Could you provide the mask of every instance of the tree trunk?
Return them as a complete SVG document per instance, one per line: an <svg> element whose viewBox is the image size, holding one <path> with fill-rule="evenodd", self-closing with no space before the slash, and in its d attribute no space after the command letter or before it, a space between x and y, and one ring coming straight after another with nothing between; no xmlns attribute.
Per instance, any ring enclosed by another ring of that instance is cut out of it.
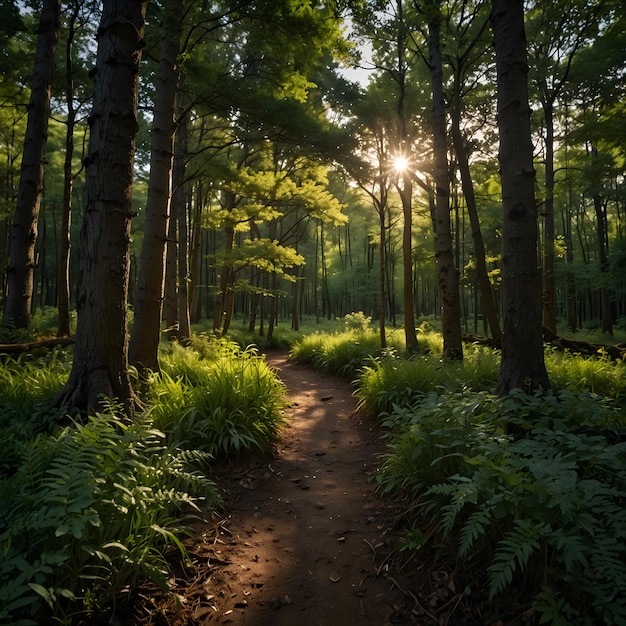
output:
<svg viewBox="0 0 626 626"><path fill-rule="evenodd" d="M533 150L531 138L527 75L528 71L522 0L492 0L492 23L496 56L498 94L497 99L503 210L503 298L504 320L501 361L497 391L502 397L516 387L530 393L539 388L549 389L549 382L545 366L542 336L542 307L540 273L537 262L537 210L534 194L535 171L533 165Z"/></svg>
<svg viewBox="0 0 626 626"><path fill-rule="evenodd" d="M136 134L138 129L137 114L138 75L143 45L144 23L147 0L104 0L99 32L92 114L90 118L91 133L86 172L86 199L81 238L80 269L77 305L78 319L73 366L68 382L57 400L57 404L92 413L101 406L103 396L118 399L131 416L137 404L131 385L128 363L127 306L130 262L130 230L132 214L132 188Z"/></svg>
<svg viewBox="0 0 626 626"><path fill-rule="evenodd" d="M178 314L178 309L177 268L177 223L176 216L172 213L170 217L168 231L168 238L166 246L165 279L163 315L167 329L167 336L170 341L175 341L178 336L178 329L179 325Z"/></svg>
<svg viewBox="0 0 626 626"><path fill-rule="evenodd" d="M386 285L386 276L385 272L386 266L386 225L385 221L386 209L386 191L381 181L381 201L377 207L379 219L379 235L380 239L379 268L379 295L380 299L379 306L379 324L380 346L384 351L387 347L385 321Z"/></svg>
<svg viewBox="0 0 626 626"><path fill-rule="evenodd" d="M222 328L223 316L225 311L228 291L230 283L231 268L227 261L221 268L219 290L216 299L216 304L214 313L213 330L218 331ZM225 228L226 241L224 246L226 257L228 257L232 251L234 246L234 227L228 224Z"/></svg>
<svg viewBox="0 0 626 626"><path fill-rule="evenodd" d="M403 298L405 342L407 351L416 350L418 346L415 324L413 289L412 234L412 177L405 169L402 173L402 186L398 185L398 189L401 199L404 219L402 240L403 260ZM406 86L405 38L407 31L403 18L403 11L402 0L398 0L397 4L398 22L398 28L396 44L397 64L397 80L399 89L397 109L398 137L398 155L409 160L408 137L406 122L405 104Z"/></svg>
<svg viewBox="0 0 626 626"><path fill-rule="evenodd" d="M155 371L159 370L158 352L160 343L164 288L166 249L172 189L172 174L175 131L175 103L179 72L177 63L180 46L182 11L182 0L169 0L166 4L160 57L156 80L156 89L151 136L151 149L150 172L143 241L135 302L134 320L129 349L129 359L132 364L142 369Z"/></svg>
<svg viewBox="0 0 626 626"><path fill-rule="evenodd" d="M501 332L496 304L491 283L488 275L484 243L481 230L476 200L465 142L460 129L459 119L460 113L455 110L452 115L451 133L461 177L461 184L465 201L471 229L476 261L476 269L478 284L482 298L482 308L492 336L498 342L501 338Z"/></svg>
<svg viewBox="0 0 626 626"><path fill-rule="evenodd" d="M602 333L612 335L613 331L611 309L610 290L608 286L608 271L607 236L608 228L606 207L598 193L594 193L593 199L594 209L596 216L598 260L599 260L601 276L599 293L600 295L600 304L601 326ZM597 156L595 149L593 154Z"/></svg>
<svg viewBox="0 0 626 626"><path fill-rule="evenodd" d="M191 223L189 227L190 237L190 242L188 258L189 259L188 282L188 300L190 312L190 323L194 321L199 321L201 316L194 307L194 303L198 301L196 294L196 290L199 280L199 272L200 250L202 229L201 224L201 218L204 195L202 183L200 181L196 184L194 192L195 200L193 204L193 210L190 214L191 218Z"/></svg>
<svg viewBox="0 0 626 626"><path fill-rule="evenodd" d="M52 86L55 64L55 55L60 33L60 0L44 0L40 17L34 71L32 81L18 195L11 234L10 256L7 271L7 296L4 313L4 323L20 328L29 328L32 305L35 262L35 248L37 237L37 226L43 189L45 158Z"/></svg>
<svg viewBox="0 0 626 626"><path fill-rule="evenodd" d="M438 14L429 21L429 49L432 90L433 114L433 173L435 185L435 256L438 282L441 296L441 312L443 343L443 357L447 360L463 359L461 332L458 273L454 261L450 217L450 207L446 131L446 114L443 90L443 74L440 47L440 16Z"/></svg>
<svg viewBox="0 0 626 626"><path fill-rule="evenodd" d="M191 335L190 324L189 283L189 261L188 257L189 241L189 230L187 209L188 205L188 185L186 179L186 168L188 131L186 118L184 115L180 120L180 125L176 140L174 163L174 191L172 201L172 207L177 223L177 258L178 278L177 282L178 288L178 339L189 339Z"/></svg>
<svg viewBox="0 0 626 626"><path fill-rule="evenodd" d="M554 272L555 255L554 251L555 239L554 196L554 127L553 112L554 104L552 99L548 99L543 103L543 107L546 126L545 141L545 194L544 217L543 266L543 325L556 334L556 286Z"/></svg>
<svg viewBox="0 0 626 626"><path fill-rule="evenodd" d="M64 183L59 258L57 274L57 283L58 295L57 300L58 314L57 337L70 336L70 286L69 282L70 250L71 241L70 236L74 175L72 169L72 163L74 151L74 137L76 113L74 99L74 68L72 58L72 52L76 29L75 25L79 15L80 3L76 3L69 17L67 29L66 44L65 93L67 112L64 170Z"/></svg>

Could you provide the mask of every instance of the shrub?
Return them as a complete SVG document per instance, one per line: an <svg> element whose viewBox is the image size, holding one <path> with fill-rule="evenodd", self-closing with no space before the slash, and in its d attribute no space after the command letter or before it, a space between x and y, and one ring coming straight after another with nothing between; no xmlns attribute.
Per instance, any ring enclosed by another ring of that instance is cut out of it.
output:
<svg viewBox="0 0 626 626"><path fill-rule="evenodd" d="M420 534L422 543L431 538L456 547L460 558L487 569L490 598L502 593L514 582L535 597L535 608L543 615L542 622L589 624L599 623L616 624L626 621L626 512L622 506L626 495L626 418L612 403L589 394L576 394L566 391L532 397L519 393L500 399L488 393L463 392L441 396L429 395L420 407L393 412L387 421L396 434L377 480L388 490L399 490L409 495L413 513L428 531ZM411 547L417 550L421 545L412 534ZM524 435L506 434L512 430Z"/></svg>

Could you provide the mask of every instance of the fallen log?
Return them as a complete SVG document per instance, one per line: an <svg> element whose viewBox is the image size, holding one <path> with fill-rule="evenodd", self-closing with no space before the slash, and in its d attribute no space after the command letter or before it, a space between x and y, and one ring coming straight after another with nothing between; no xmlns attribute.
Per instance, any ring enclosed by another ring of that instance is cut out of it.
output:
<svg viewBox="0 0 626 626"><path fill-rule="evenodd" d="M563 351L567 351L585 356L597 356L605 354L612 360L622 360L626 359L626 344L602 344L561 337L545 327L543 329L543 341ZM489 346L498 349L501 347L501 343L492 338L481 337L472 335L466 335L461 339L465 342Z"/></svg>
<svg viewBox="0 0 626 626"><path fill-rule="evenodd" d="M626 344L602 344L572 339L561 337L545 327L544 326L543 331L544 341L562 350L567 351L586 356L597 356L605 354L613 360L621 360L626 358Z"/></svg>
<svg viewBox="0 0 626 626"><path fill-rule="evenodd" d="M74 341L74 337L58 337L56 338L44 339L36 341L23 343L0 343L0 354L18 354L24 352L28 352L40 348L46 348L71 345Z"/></svg>

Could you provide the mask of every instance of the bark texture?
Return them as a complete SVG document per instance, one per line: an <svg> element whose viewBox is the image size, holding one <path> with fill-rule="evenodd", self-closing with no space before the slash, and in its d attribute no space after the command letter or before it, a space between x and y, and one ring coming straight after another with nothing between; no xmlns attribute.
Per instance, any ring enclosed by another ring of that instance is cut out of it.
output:
<svg viewBox="0 0 626 626"><path fill-rule="evenodd" d="M435 186L435 256L438 282L441 299L441 312L443 343L443 357L448 360L462 359L463 353L461 334L459 290L459 280L454 261L450 216L450 201L447 150L446 111L443 90L443 79L442 60L440 50L440 18L437 10L429 22L429 44L433 113L433 175Z"/></svg>
<svg viewBox="0 0 626 626"><path fill-rule="evenodd" d="M60 0L44 0L40 17L34 69L31 89L18 195L11 234L10 253L7 271L7 296L4 313L4 324L26 329L30 324L35 264L35 247L38 232L37 227L43 188L45 158L56 50L60 33Z"/></svg>
<svg viewBox="0 0 626 626"><path fill-rule="evenodd" d="M497 99L503 210L503 310L504 318L501 362L497 392L504 396L517 387L529 393L539 388L547 389L549 385L544 359L542 328L541 274L538 266L537 231L537 210L534 193L535 174L531 138L527 75L528 71L522 0L492 0L492 24L496 57L498 93Z"/></svg>
<svg viewBox="0 0 626 626"><path fill-rule="evenodd" d="M73 367L68 381L58 400L58 404L90 412L99 409L103 396L118 399L131 415L137 403L130 382L128 363L127 310L130 257L130 229L132 214L132 185L135 148L138 77L143 44L144 22L147 0L105 0L98 35L98 45L92 113L90 119L91 133L86 168L86 199L81 235L80 268L77 306L78 320Z"/></svg>

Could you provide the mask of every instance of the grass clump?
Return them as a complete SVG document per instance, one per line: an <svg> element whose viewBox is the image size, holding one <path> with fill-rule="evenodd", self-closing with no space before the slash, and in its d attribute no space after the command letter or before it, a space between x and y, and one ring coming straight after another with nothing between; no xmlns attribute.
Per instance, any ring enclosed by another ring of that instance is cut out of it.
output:
<svg viewBox="0 0 626 626"><path fill-rule="evenodd" d="M493 350L479 346L467 346L463 360L452 363L442 363L438 355L424 354L401 358L398 353L390 352L379 358L373 359L363 368L356 382L355 394L359 400L359 409L379 415L386 415L393 411L396 406L416 406L424 400L425 395L437 391L450 391L468 388L476 390L486 390L494 388L498 370L498 357Z"/></svg>
<svg viewBox="0 0 626 626"><path fill-rule="evenodd" d="M560 352L552 350L546 353L546 367L553 386L560 389L568 389L574 392L588 391L610 397L623 404L626 400L626 362L611 360L605 353L592 357L582 357L566 351Z"/></svg>
<svg viewBox="0 0 626 626"><path fill-rule="evenodd" d="M267 454L272 448L284 423L285 387L255 348L241 349L237 344L220 340L198 339L192 348L172 347L167 356L163 358L163 372L153 376L150 386L151 415L157 427L168 433L168 438L174 446L207 451L218 460L233 460L249 454Z"/></svg>
<svg viewBox="0 0 626 626"><path fill-rule="evenodd" d="M65 411L50 408L53 401L69 375L69 365L66 351L52 351L45 357L34 357L26 352L17 359L0 356L0 432L3 444L0 450L0 477L8 475L15 470L19 448L38 434L52 432L65 417Z"/></svg>

